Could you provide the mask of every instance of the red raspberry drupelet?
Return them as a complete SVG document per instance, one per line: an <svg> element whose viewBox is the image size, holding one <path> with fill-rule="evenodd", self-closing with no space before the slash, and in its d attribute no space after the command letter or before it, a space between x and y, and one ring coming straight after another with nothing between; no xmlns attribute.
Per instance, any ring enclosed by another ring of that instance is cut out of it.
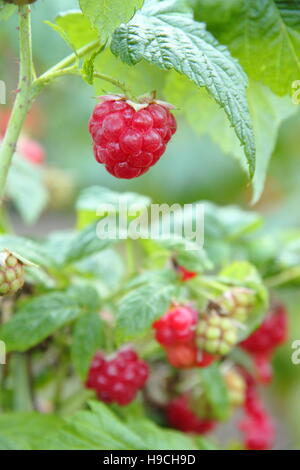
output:
<svg viewBox="0 0 300 470"><path fill-rule="evenodd" d="M107 96L95 107L89 123L89 131L94 141L94 154L98 163L104 164L108 172L118 178L129 179L140 176L158 161L165 151L166 145L176 131L177 127L175 118L170 112L167 106L153 102L137 110L128 102L124 99L111 96Z"/></svg>
<svg viewBox="0 0 300 470"><path fill-rule="evenodd" d="M133 401L139 389L143 387L149 375L149 366L142 360L138 356L132 349L127 348L119 351L113 358L107 358L100 352L96 354L92 362L86 384L87 388L94 389L97 393L99 400L109 403L115 402L122 406L126 405Z"/></svg>

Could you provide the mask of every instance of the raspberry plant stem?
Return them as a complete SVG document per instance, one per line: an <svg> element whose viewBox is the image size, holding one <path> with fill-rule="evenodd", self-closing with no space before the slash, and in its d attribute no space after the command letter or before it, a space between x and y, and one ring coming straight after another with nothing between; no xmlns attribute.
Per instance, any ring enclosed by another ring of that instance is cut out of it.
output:
<svg viewBox="0 0 300 470"><path fill-rule="evenodd" d="M31 105L33 97L31 88L33 72L32 57L31 34L30 9L27 5L19 7L19 24L20 34L19 38L20 50L20 65L18 89L12 112L5 136L2 143L0 153L0 198L2 202L5 189L6 182L9 169L19 136L28 111Z"/></svg>

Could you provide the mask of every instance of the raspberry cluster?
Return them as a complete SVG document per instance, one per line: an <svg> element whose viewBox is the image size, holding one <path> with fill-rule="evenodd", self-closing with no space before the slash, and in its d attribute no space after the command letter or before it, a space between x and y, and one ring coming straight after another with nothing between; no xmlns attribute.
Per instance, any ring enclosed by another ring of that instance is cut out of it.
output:
<svg viewBox="0 0 300 470"><path fill-rule="evenodd" d="M117 178L131 179L143 174L158 161L165 151L166 145L176 131L177 127L176 121L167 106L153 102L149 104L139 105L137 112L130 101L125 99L112 96L102 97L102 102L95 107L89 123L89 131L94 141L94 154L98 163L104 164L107 171Z"/></svg>
<svg viewBox="0 0 300 470"><path fill-rule="evenodd" d="M21 289L24 283L24 270L23 263L12 253L7 250L3 250L5 251L0 252L0 295L11 295L15 293L20 289Z"/></svg>
<svg viewBox="0 0 300 470"><path fill-rule="evenodd" d="M184 432L189 432L199 434L204 434L214 429L216 422L210 419L203 419L198 416L190 409L187 395L182 395L172 400L168 405L166 410L168 421L171 426Z"/></svg>
<svg viewBox="0 0 300 470"><path fill-rule="evenodd" d="M220 315L212 310L211 312L202 314L198 323L196 332L197 338L197 345L202 349L210 354L220 355L222 356L228 354L237 342L237 328L231 319Z"/></svg>
<svg viewBox="0 0 300 470"><path fill-rule="evenodd" d="M195 341L196 337L195 332L198 318L198 314L195 310L188 306L174 306L162 317L153 324L156 339L161 345L165 347L169 363L175 367L179 368L200 367L205 367L211 364L216 358L208 354L204 351L198 349Z"/></svg>
<svg viewBox="0 0 300 470"><path fill-rule="evenodd" d="M282 305L278 305L268 313L260 327L255 331L245 340L239 345L252 356L256 367L256 372L259 380L264 383L268 383L272 377L272 369L271 360L276 348L285 342L287 338L287 313L285 307Z"/></svg>
<svg viewBox="0 0 300 470"><path fill-rule="evenodd" d="M245 447L250 450L266 450L272 447L275 431L274 425L270 417L262 405L260 398L256 390L255 384L252 378L248 375L247 382L246 397L244 407L245 417L240 421L239 426L240 430L245 434Z"/></svg>
<svg viewBox="0 0 300 470"><path fill-rule="evenodd" d="M87 387L95 390L99 399L107 403L115 402L122 406L126 405L133 401L139 389L144 386L149 374L149 367L143 360L139 359L138 355L130 348L119 350L114 357L110 358L106 357L100 352L95 355L90 368L86 385Z"/></svg>

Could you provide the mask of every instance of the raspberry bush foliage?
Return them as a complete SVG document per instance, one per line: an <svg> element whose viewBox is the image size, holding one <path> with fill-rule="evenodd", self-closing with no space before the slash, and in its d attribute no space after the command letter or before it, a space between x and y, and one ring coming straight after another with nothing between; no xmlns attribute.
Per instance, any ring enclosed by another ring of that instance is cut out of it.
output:
<svg viewBox="0 0 300 470"><path fill-rule="evenodd" d="M136 216L127 216L127 225L151 205L150 197L131 191L129 180L124 193L98 185L80 190L76 200L76 223L74 229L31 238L14 234L7 221L6 211L12 204L27 224L36 221L45 208L59 203L62 173L47 165L42 146L26 134L26 117L36 98L51 87L54 94L56 81L82 77L81 87L89 87L95 99L86 104L90 118L85 127L90 136L89 153L82 158L97 159L99 174L107 169L113 185L116 179L140 178L163 158L167 145L180 131L181 114L198 133L208 133L224 150L238 158L253 188L253 202L259 199L280 123L294 112L287 96L290 77L299 65L299 23L290 17L299 18L299 8L291 2L255 1L248 2L207 0L78 0L76 10L61 12L45 25L60 35L70 49L70 54L45 72L35 72L30 20L40 2L0 1L0 22L19 17L19 82L11 115L0 124L0 163L0 294L1 312L0 339L6 350L6 364L0 366L0 449L214 449L218 448L271 449L276 439L276 424L260 393L276 377L272 364L276 351L287 341L289 319L282 288L299 289L299 231L282 229L271 232L260 215L254 211L202 201L205 215L204 247L176 232L176 223L195 224L195 212L176 213L168 237L161 231L153 238L132 239L127 233L112 238L96 236L105 217L97 209L108 206L119 221L119 202L126 202ZM218 440L214 431L228 422L239 437L226 444ZM265 40L265 48L257 44L257 36L245 38L243 21L256 17L257 35ZM282 59L271 52L277 40L288 53L280 73L272 73ZM263 33L268 26L273 30L267 39ZM153 91L154 75L161 84ZM260 9L264 2L268 16Z"/></svg>

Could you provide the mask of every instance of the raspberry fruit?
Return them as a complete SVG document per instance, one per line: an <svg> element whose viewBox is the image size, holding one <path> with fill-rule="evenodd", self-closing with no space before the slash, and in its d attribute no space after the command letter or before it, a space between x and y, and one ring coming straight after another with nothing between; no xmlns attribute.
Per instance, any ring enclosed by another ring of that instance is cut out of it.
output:
<svg viewBox="0 0 300 470"><path fill-rule="evenodd" d="M224 293L224 294L219 301L220 306L225 312L229 316L239 321L244 322L247 318L254 306L255 300L255 296L252 290L247 288L235 287L230 290Z"/></svg>
<svg viewBox="0 0 300 470"><path fill-rule="evenodd" d="M155 331L155 337L160 344L167 347L187 343L193 340L195 335L195 327L198 315L196 311L187 306L175 306L162 317L152 324Z"/></svg>
<svg viewBox="0 0 300 470"><path fill-rule="evenodd" d="M270 354L280 345L286 341L287 337L287 313L285 308L283 305L279 305L268 313L260 327L256 330L245 340L241 344L242 348L253 354L259 353L262 354Z"/></svg>
<svg viewBox="0 0 300 470"><path fill-rule="evenodd" d="M222 355L227 355L237 342L237 328L231 319L220 316L215 311L208 314L206 313L200 317L196 332L197 338L197 344L199 348L211 354Z"/></svg>
<svg viewBox="0 0 300 470"><path fill-rule="evenodd" d="M22 137L19 141L17 147L17 152L21 155L25 157L28 161L36 165L41 165L44 163L45 159L45 152L42 146L37 142L33 140L29 139L25 137Z"/></svg>
<svg viewBox="0 0 300 470"><path fill-rule="evenodd" d="M239 423L239 428L245 433L245 447L250 450L266 450L271 448L274 438L275 428L271 419L267 412L265 411L255 387L253 379L248 376L246 394L246 398L244 406L245 416Z"/></svg>
<svg viewBox="0 0 300 470"><path fill-rule="evenodd" d="M188 432L199 434L204 434L214 429L216 422L210 419L203 419L199 417L189 408L188 398L185 394L172 400L168 405L166 411L168 421L171 426L184 432Z"/></svg>
<svg viewBox="0 0 300 470"><path fill-rule="evenodd" d="M92 362L86 384L87 387L95 390L99 399L107 403L115 402L122 406L126 405L133 401L139 389L143 387L149 375L149 366L142 360L138 356L132 349L127 348L118 351L114 357L110 358L105 357L101 352L96 354Z"/></svg>
<svg viewBox="0 0 300 470"><path fill-rule="evenodd" d="M253 359L255 367L257 378L260 382L266 384L270 382L273 374L271 360L274 352L276 348L286 341L287 337L287 313L285 308L283 305L279 305L269 312L260 327L255 331L245 340L240 344L243 349L250 353Z"/></svg>
<svg viewBox="0 0 300 470"><path fill-rule="evenodd" d="M24 269L23 264L14 254L7 250L3 250L5 251L0 252L0 295L10 295L16 293L20 289L21 289L24 283Z"/></svg>
<svg viewBox="0 0 300 470"><path fill-rule="evenodd" d="M102 98L101 102L95 107L89 122L89 130L94 142L94 155L98 163L105 165L107 171L117 178L131 179L143 174L158 161L165 151L167 143L176 131L176 121L166 105L155 103L136 104L137 110L133 107L133 103L123 98L109 95Z"/></svg>

